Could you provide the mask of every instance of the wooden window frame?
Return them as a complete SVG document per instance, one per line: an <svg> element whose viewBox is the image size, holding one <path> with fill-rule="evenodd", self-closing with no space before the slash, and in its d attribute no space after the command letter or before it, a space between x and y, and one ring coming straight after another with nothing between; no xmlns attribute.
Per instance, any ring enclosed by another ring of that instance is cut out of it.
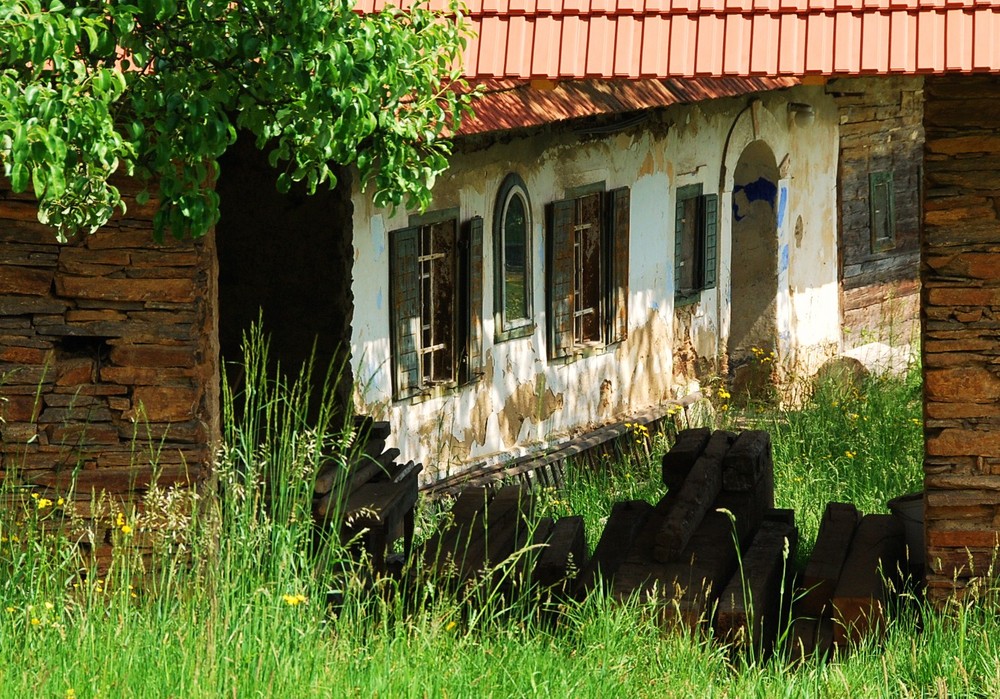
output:
<svg viewBox="0 0 1000 699"><path fill-rule="evenodd" d="M390 341L393 382L393 397L397 400L434 395L474 379L481 373L482 239L482 219L477 217L460 227L457 208L410 218L408 227L389 232Z"/></svg>
<svg viewBox="0 0 1000 699"><path fill-rule="evenodd" d="M870 234L870 250L872 254L889 251L896 247L896 222L894 202L894 180L892 171L869 172L869 212Z"/></svg>
<svg viewBox="0 0 1000 699"><path fill-rule="evenodd" d="M699 301L703 291L717 286L718 247L718 226L719 210L717 194L704 194L702 183L681 186L676 189L674 240L674 273L675 305L685 305ZM690 278L690 284L681 286L684 278Z"/></svg>
<svg viewBox="0 0 1000 699"><path fill-rule="evenodd" d="M630 189L625 187L607 192L601 183L569 191L568 198L554 202L547 207L548 223L546 270L548 353L550 359L572 359L622 341L628 336L628 276L630 233Z"/></svg>
<svg viewBox="0 0 1000 699"><path fill-rule="evenodd" d="M498 191L493 220L494 248L494 316L496 333L494 342L500 342L532 335L536 327L533 308L533 276L532 255L533 243L531 205L526 184L516 173L510 173L504 179ZM525 211L525 230L524 289L525 317L512 319L507 315L506 258L506 216L510 202L515 197L521 197Z"/></svg>

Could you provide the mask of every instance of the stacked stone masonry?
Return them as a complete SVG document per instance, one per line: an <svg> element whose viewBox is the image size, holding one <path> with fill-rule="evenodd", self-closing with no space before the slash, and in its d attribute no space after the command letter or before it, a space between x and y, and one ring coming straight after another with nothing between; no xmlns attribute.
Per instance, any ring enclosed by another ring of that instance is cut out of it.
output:
<svg viewBox="0 0 1000 699"><path fill-rule="evenodd" d="M1000 215L1000 78L989 76L944 76L927 78L924 125L926 130L924 228L922 248L923 358L925 377L925 441L926 533L929 595L939 601L954 591L959 595L995 565L1000 531Z"/></svg>
<svg viewBox="0 0 1000 699"><path fill-rule="evenodd" d="M894 342L908 342L915 336L918 301L921 160L924 136L922 122L923 77L912 76L841 79L831 81L826 89L835 96L840 116L840 145L838 183L840 205L839 236L842 311L846 346L857 345L875 339ZM870 173L891 173L894 199L895 235L893 244L872 244Z"/></svg>
<svg viewBox="0 0 1000 699"><path fill-rule="evenodd" d="M82 235L60 245L52 229L38 223L33 199L12 193L7 184L0 184L0 479L53 501L63 497L86 533L84 547L99 553L110 545L113 521L103 521L91 508L103 491L115 502L116 511L134 512L150 483L190 485L205 477L217 431L218 386L214 299L215 255L211 234L201 241L153 241L151 218L156 204L137 205L130 183L121 184L128 209L92 236Z"/></svg>

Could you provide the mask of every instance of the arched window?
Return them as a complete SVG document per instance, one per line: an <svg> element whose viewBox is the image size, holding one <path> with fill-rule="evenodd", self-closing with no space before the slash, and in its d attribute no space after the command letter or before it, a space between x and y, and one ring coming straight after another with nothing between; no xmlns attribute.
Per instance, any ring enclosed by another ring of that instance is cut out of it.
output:
<svg viewBox="0 0 1000 699"><path fill-rule="evenodd" d="M505 179L499 191L494 216L495 266L495 313L499 340L507 339L529 333L532 326L531 221L530 204L524 182L515 174L510 174Z"/></svg>

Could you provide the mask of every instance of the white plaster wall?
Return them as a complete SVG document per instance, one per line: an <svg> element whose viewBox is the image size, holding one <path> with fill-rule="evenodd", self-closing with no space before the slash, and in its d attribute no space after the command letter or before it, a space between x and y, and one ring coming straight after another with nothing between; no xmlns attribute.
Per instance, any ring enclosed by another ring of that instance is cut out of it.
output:
<svg viewBox="0 0 1000 699"><path fill-rule="evenodd" d="M388 233L408 225L408 213L373 208L368 196L355 189L353 223L355 234L353 354L357 410L391 421L394 442L406 457L424 462L430 477L441 476L474 462L511 456L560 437L617 419L694 389L674 365L675 321L673 282L674 195L677 187L702 182L705 193L720 193L720 271L718 288L703 292L684 331L697 353L713 361L725 343L728 321L731 205L726 187L726 164L739 158L736 149L750 98L720 100L662 110L644 124L628 132L593 138L560 128L453 157L451 169L435 182L433 210L459 206L461 221L478 215L484 218L484 349L489 360L486 374L480 381L433 398L393 401L389 327ZM544 205L566 196L566 189L601 181L610 189L631 186L629 339L598 353L568 362L546 359ZM766 136L779 163L790 152L785 236L789 244L788 300L792 347L821 346L839 337L836 280L836 108L820 89L798 88L764 96L760 110L768 115ZM493 208L499 186L509 172L516 172L525 182L531 205L534 334L524 338L495 343L493 284ZM811 102L818 116L809 129L788 127L787 102ZM800 216L807 222L798 243L786 223Z"/></svg>

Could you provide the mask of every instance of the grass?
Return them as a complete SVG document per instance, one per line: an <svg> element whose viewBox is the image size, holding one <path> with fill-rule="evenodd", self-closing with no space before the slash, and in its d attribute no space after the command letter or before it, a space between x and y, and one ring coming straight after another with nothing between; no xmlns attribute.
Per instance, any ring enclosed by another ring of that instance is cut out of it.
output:
<svg viewBox="0 0 1000 699"><path fill-rule="evenodd" d="M71 540L38 533L39 503L27 497L0 513L0 697L478 697L482 696L631 697L899 697L1000 695L1000 611L992 589L941 614L916 603L892 613L884 641L869 640L846 657L826 662L812 659L794 667L781 662L755 663L729 654L708 636L664 634L643 605L614 603L600 594L564 607L558 625L540 621L530 605L486 593L472 611L426 580L407 597L396 594L392 581L372 581L330 541L314 556L308 516L309 477L325 454L343 454L350 444L350 432L327 433L304 414L302 388L266 380L262 363L248 363L246 391L227 394L226 447L219 455L221 494L193 504L161 492L156 507L175 508L143 577L133 543L143 531L140 520L115 523L120 551L106 575L80 575ZM906 379L876 379L852 392L824 386L800 412L755 408L726 422L769 428L774 440L779 505L794 507L808 541L823 505L832 499L853 501L865 511L884 510L885 500L920 485L919 385L915 373ZM659 497L657 458L669 440L657 437L648 459L573 471L567 490L547 493L546 509L553 514L583 514L592 544L614 500ZM345 600L335 613L326 602L335 591ZM325 411L319 421L333 424L333 414Z"/></svg>

